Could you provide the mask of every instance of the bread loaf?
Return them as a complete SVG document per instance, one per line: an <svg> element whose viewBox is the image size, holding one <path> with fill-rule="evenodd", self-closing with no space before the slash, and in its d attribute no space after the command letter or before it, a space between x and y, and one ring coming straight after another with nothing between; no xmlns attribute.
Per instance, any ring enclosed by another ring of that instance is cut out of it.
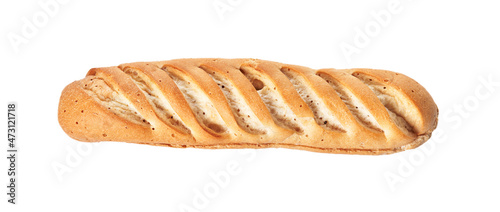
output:
<svg viewBox="0 0 500 212"><path fill-rule="evenodd" d="M387 154L417 147L428 140L437 124L438 109L429 93L419 84L405 75L384 70L362 69L312 69L305 67L255 59L179 59L170 61L129 63L117 66L91 69L84 79L69 84L63 91L59 103L58 118L62 129L72 138L85 142L115 141L184 148L188 147L218 149L223 148L258 148L279 147L329 153L362 154Z"/></svg>

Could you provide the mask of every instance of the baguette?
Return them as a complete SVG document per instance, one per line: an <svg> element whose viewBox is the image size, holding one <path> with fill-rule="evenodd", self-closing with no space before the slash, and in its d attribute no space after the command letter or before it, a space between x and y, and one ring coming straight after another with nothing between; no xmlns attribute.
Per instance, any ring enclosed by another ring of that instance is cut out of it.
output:
<svg viewBox="0 0 500 212"><path fill-rule="evenodd" d="M417 147L429 139L437 124L438 109L429 93L418 83L405 75L384 70L364 69L312 69L305 67L255 59L208 59L181 59L157 62L142 62L123 64L118 66L91 69L84 78L65 87L61 94L58 112L58 120L63 130L73 139L89 142L116 141L183 148L189 147L213 149L232 148L286 148L328 153L361 154L387 154Z"/></svg>

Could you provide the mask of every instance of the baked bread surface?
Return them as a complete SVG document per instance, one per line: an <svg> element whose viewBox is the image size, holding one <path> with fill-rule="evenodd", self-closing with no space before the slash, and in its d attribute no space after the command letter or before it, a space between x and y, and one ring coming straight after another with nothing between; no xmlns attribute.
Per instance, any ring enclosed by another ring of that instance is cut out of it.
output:
<svg viewBox="0 0 500 212"><path fill-rule="evenodd" d="M190 147L215 149L224 148L258 148L279 147L329 153L362 154L387 154L417 147L429 139L437 124L438 109L429 93L417 82L402 74L384 70L364 69L312 69L305 67L255 59L204 59L180 59L167 61L130 63L117 66L91 69L85 78L67 85L61 95L58 112L59 123L64 131L74 139L87 142L116 141L183 148Z"/></svg>

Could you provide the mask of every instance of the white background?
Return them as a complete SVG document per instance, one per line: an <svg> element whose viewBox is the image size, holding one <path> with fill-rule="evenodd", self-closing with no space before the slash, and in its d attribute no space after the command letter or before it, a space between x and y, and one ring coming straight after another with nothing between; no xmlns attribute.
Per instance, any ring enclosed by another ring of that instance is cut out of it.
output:
<svg viewBox="0 0 500 212"><path fill-rule="evenodd" d="M426 0L330 1L201 0L175 1L75 1L59 2L49 15L39 4L50 1L4 1L0 2L1 38L1 102L0 131L6 132L7 102L18 102L18 187L17 206L7 204L7 159L0 159L1 211L139 211L446 211L499 211L500 186L498 120L500 116L500 56L499 5L492 1L437 1ZM401 72L420 82L432 95L440 109L440 123L432 139L418 149L390 155L378 156L336 155L284 149L268 149L255 151L179 149L112 142L90 145L70 139L60 128L57 121L57 109L60 92L68 83L82 78L90 68L115 65L128 62L164 60L188 57L251 57L318 68L370 67ZM237 169L225 185L217 185L210 173L227 173L225 166L237 163ZM381 22L370 13L383 14L390 4L395 4L397 11ZM32 22L38 16L36 31L23 36L23 29ZM350 45L359 49L351 55L344 54L340 45ZM356 46L353 39L361 37L358 29L370 39ZM488 81L489 77L497 84L489 89L480 80ZM6 154L6 134L2 134L1 151ZM58 173L53 168L58 165L66 167L68 172ZM25 37L22 43L11 42L12 36ZM229 10L218 12L214 4Z"/></svg>

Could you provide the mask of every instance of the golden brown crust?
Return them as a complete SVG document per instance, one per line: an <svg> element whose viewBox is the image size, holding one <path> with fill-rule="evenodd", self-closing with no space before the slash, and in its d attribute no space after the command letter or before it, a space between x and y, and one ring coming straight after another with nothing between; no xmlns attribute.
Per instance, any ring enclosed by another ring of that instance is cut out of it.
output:
<svg viewBox="0 0 500 212"><path fill-rule="evenodd" d="M63 90L60 100L58 115L60 125L69 136L77 140L90 142L107 141L117 141L183 148L190 147L214 149L223 148L287 148L330 153L361 154L387 154L417 147L427 140L437 125L438 109L429 93L419 84L407 76L390 71L367 69L324 69L316 70L305 67L255 59L208 59L180 59L168 61L131 63L113 67L91 69L84 79L71 83Z"/></svg>

